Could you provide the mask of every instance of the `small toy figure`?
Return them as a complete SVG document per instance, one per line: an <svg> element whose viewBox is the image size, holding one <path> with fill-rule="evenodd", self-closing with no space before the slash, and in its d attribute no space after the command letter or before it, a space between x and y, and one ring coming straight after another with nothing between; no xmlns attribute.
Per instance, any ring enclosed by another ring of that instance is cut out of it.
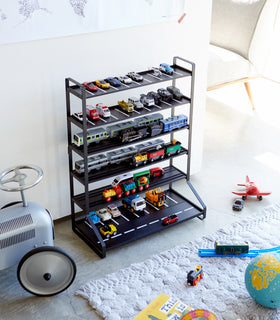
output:
<svg viewBox="0 0 280 320"><path fill-rule="evenodd" d="M188 272L187 279L187 284L188 284L192 286L196 286L200 280L201 279L203 278L203 269L201 265L197 265L195 270L192 270Z"/></svg>
<svg viewBox="0 0 280 320"><path fill-rule="evenodd" d="M243 186L247 189L244 191L233 191L232 193L243 197L242 198L243 200L247 200L247 197L250 196L257 196L258 201L259 200L262 200L262 196L269 195L272 193L270 192L261 192L258 188L254 182L250 181L248 175L246 177L246 183L244 184L236 184L239 186Z"/></svg>

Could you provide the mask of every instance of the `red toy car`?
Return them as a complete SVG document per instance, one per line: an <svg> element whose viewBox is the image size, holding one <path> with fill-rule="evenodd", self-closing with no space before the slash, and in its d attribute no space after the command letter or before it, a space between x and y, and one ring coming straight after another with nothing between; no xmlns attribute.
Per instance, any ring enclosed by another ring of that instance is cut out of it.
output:
<svg viewBox="0 0 280 320"><path fill-rule="evenodd" d="M96 90L97 92L98 88L96 85L95 86L93 82L83 82L84 87L88 90L91 91L95 92Z"/></svg>
<svg viewBox="0 0 280 320"><path fill-rule="evenodd" d="M171 224L177 221L178 219L177 215L173 214L175 215L170 215L170 216L163 219L162 224L162 225L166 225Z"/></svg>

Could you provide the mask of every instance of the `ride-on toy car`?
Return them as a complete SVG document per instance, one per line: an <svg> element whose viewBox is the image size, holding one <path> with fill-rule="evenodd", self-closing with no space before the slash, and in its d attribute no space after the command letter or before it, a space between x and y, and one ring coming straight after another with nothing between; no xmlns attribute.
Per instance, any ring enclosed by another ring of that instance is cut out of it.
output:
<svg viewBox="0 0 280 320"><path fill-rule="evenodd" d="M3 207L0 211L0 253L1 257L0 262L0 270L5 269L17 264L17 277L22 287L30 293L40 296L51 296L60 293L70 286L74 280L76 275L76 265L73 259L62 249L53 246L53 240L54 236L53 223L50 213L35 202L27 202L23 191L34 186L40 182L43 176L43 172L39 167L32 165L22 165L7 169L0 174L0 189L7 191L20 191L22 199L22 201L10 203ZM33 176L30 180L30 169ZM24 172L29 171L28 175Z"/></svg>

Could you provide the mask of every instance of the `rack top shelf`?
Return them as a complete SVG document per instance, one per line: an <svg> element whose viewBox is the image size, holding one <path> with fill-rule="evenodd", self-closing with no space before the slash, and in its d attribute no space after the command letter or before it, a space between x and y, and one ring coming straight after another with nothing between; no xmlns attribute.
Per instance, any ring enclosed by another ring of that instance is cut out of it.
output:
<svg viewBox="0 0 280 320"><path fill-rule="evenodd" d="M71 82L76 84L69 86L69 91L73 94L81 99L83 98L83 93L85 94L85 98L87 99L113 93L127 90L144 86L172 80L189 76L193 75L191 71L177 65L170 66L174 69L173 75L169 75L162 73L161 77L157 77L153 75L153 70L148 70L141 72L136 72L143 76L143 81L139 82L134 81L130 84L123 84L119 87L114 87L112 86L108 89L104 89L98 88L98 92L91 92L85 89L83 85L77 81L71 78L66 78Z"/></svg>

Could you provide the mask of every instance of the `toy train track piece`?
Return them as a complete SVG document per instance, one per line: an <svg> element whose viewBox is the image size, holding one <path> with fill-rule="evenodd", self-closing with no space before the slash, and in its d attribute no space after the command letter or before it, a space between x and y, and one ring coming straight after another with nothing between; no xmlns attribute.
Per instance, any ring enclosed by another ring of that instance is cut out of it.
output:
<svg viewBox="0 0 280 320"><path fill-rule="evenodd" d="M257 256L258 255L263 253L274 252L280 252L280 246L276 246L278 247L268 248L270 249L253 250L249 250L248 253L242 253L237 255L235 254L220 254L216 253L215 249L198 249L198 253L200 257L248 257L252 258Z"/></svg>

